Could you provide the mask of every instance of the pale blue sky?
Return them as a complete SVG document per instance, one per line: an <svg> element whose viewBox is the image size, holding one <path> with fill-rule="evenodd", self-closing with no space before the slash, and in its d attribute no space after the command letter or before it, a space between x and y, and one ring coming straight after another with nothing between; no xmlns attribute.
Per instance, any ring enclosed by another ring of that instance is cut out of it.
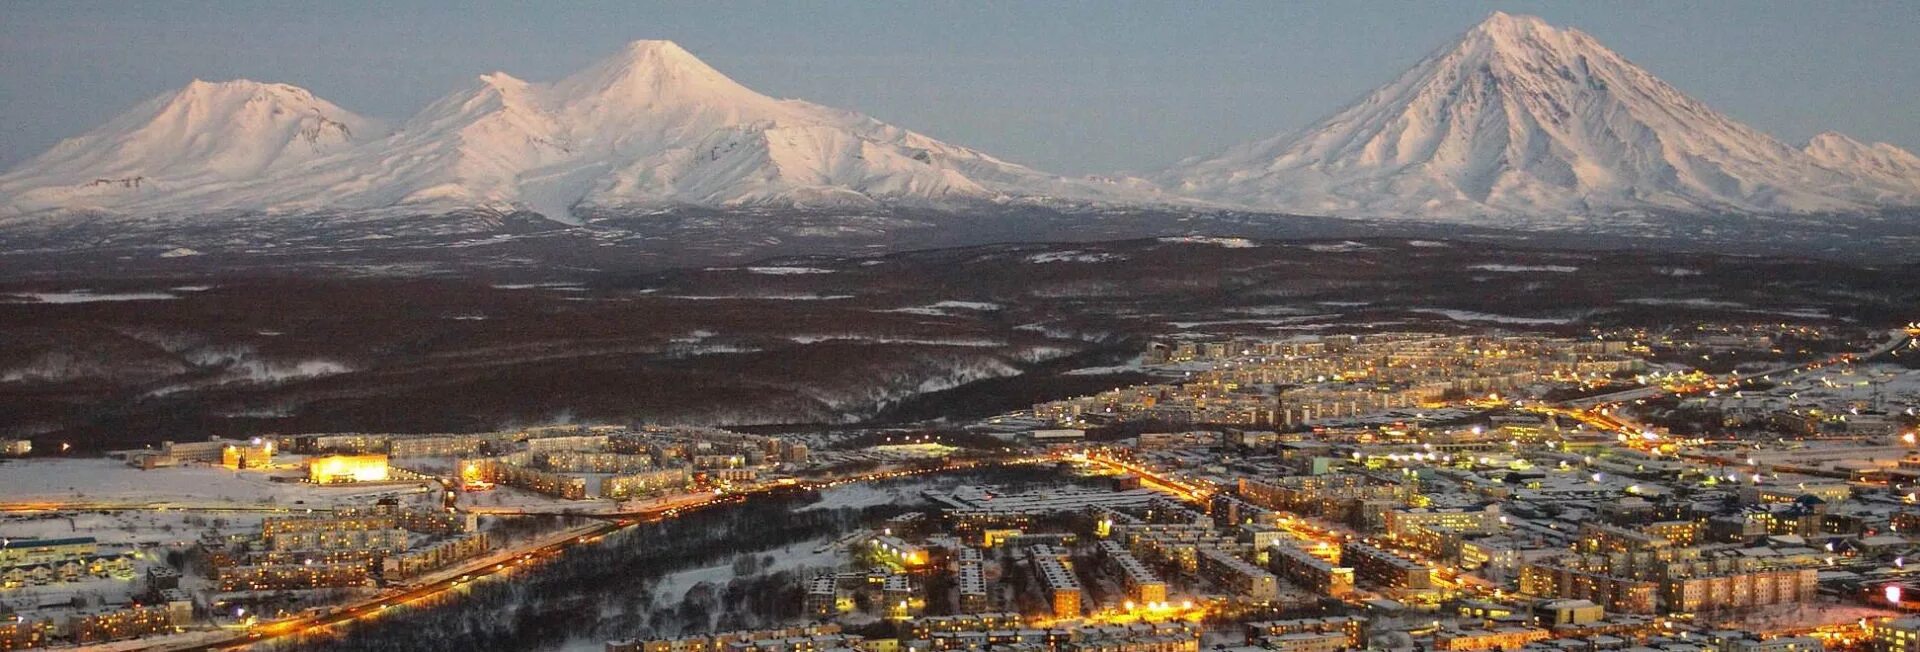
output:
<svg viewBox="0 0 1920 652"><path fill-rule="evenodd" d="M8 2L0 12L0 167L9 167L189 79L248 78L297 84L358 113L396 121L485 71L500 70L534 81L552 80L639 38L673 39L722 71L760 92L846 108L1038 168L1067 173L1150 169L1221 147L1302 127L1388 80L1496 9L1538 15L1557 25L1577 27L1685 91L1740 120L1795 144L1827 128L1920 151L1920 2L1782 2L1767 0L1660 2L1033 2L557 3L319 2Z"/></svg>

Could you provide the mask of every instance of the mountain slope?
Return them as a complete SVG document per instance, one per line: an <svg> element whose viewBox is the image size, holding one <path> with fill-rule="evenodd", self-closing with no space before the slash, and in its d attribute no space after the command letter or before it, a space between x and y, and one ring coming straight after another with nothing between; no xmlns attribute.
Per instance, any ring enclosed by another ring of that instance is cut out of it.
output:
<svg viewBox="0 0 1920 652"><path fill-rule="evenodd" d="M0 178L0 203L23 211L50 208L111 209L197 188L266 176L379 137L384 127L293 86L241 80L212 82L196 80L180 90L151 99L85 135L66 140Z"/></svg>
<svg viewBox="0 0 1920 652"><path fill-rule="evenodd" d="M1864 143L1842 134L1830 131L1818 135L1811 139L1803 151L1819 165L1883 187L1894 201L1920 193L1920 157L1893 145L1885 143Z"/></svg>
<svg viewBox="0 0 1920 652"><path fill-rule="evenodd" d="M879 122L863 115L798 101L773 99L740 85L669 41L636 41L614 55L550 85L529 83L498 72L427 107L386 138L312 150L311 156L274 158L269 165L220 167L220 174L197 174L95 206L130 213L188 214L219 209L291 213L398 208L416 213L470 208L527 209L570 223L575 208L620 209L779 207L862 209L888 206L944 208L1013 202L1060 204L1178 203L1145 186L1053 176ZM49 170L37 160L14 174L24 179L60 178L140 166L96 166L94 152L110 150L136 112L66 146L76 163ZM59 201L19 202L28 196L9 189L0 199L23 210L76 207ZM192 144L164 141L145 147L163 158L179 158ZM244 133L197 135L195 140L266 140Z"/></svg>
<svg viewBox="0 0 1920 652"><path fill-rule="evenodd" d="M1273 210L1335 215L1435 217L1597 215L1623 210L1778 213L1864 210L1888 202L1913 204L1920 194L1888 193L1721 114L1687 96L1577 30L1559 30L1536 18L1496 13L1449 46L1424 59L1393 82L1305 130L1239 146L1212 156L1190 159L1157 176L1167 188L1213 200Z"/></svg>

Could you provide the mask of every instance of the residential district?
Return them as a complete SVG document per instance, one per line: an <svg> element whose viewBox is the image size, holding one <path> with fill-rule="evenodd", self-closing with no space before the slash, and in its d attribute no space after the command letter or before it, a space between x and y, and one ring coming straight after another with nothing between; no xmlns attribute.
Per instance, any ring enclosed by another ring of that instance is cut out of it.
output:
<svg viewBox="0 0 1920 652"><path fill-rule="evenodd" d="M171 443L89 459L49 453L24 440L1 442L0 506L0 650L146 640L206 645L241 644L338 625L620 532L622 528L768 492L817 490L991 463L1057 469L1063 482L1045 489L929 485L907 501L917 506L831 542L831 567L814 571L795 592L801 617L779 628L603 642L607 652L1011 650L1108 652L1410 650L1796 652L1821 648L1905 651L1920 638L1920 578L1905 566L1920 553L1920 356L1915 331L1826 333L1795 326L1739 325L1664 332L1594 333L1587 337L1396 334L1156 344L1137 364L1165 380L1052 403L974 423L996 446L954 447L911 435L853 444L832 434L759 435L704 428L561 426L475 434L319 434ZM536 515L590 516L561 529L528 532L501 525Z"/></svg>

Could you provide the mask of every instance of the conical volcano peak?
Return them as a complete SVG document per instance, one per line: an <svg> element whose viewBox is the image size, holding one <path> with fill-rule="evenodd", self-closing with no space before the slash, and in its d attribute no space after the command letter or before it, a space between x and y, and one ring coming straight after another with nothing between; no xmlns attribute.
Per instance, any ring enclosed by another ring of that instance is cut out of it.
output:
<svg viewBox="0 0 1920 652"><path fill-rule="evenodd" d="M1910 201L1901 188L1891 192L1859 184L1857 146L1832 137L1819 141L1837 162L1826 165L1695 100L1580 31L1553 27L1537 18L1496 12L1386 85L1305 130L1231 148L1214 156L1188 160L1161 177L1166 184L1203 198L1289 212L1366 216L1413 215L1463 218L1609 214L1624 210L1783 213L1833 212Z"/></svg>
<svg viewBox="0 0 1920 652"><path fill-rule="evenodd" d="M1474 31L1489 33L1504 33L1508 34L1535 31L1557 32L1558 30L1544 20L1535 16L1523 14L1511 14L1501 11L1494 11L1485 19L1474 27Z"/></svg>
<svg viewBox="0 0 1920 652"><path fill-rule="evenodd" d="M1575 29L1556 27L1535 16L1495 12L1489 17L1466 32L1455 45L1450 48L1454 52L1482 51L1497 57L1522 60L1553 57L1560 54L1606 54L1614 57L1610 51L1586 34Z"/></svg>
<svg viewBox="0 0 1920 652"><path fill-rule="evenodd" d="M637 40L628 44L617 53L599 61L555 84L554 89L564 99L584 99L591 96L620 97L637 100L648 100L676 97L728 96L738 98L759 95L724 75L672 41L660 40Z"/></svg>

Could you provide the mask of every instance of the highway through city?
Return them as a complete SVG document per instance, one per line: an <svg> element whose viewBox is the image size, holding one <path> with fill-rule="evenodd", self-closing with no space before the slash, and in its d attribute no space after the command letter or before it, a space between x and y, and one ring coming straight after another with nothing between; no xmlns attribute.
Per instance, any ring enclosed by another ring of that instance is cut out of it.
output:
<svg viewBox="0 0 1920 652"><path fill-rule="evenodd" d="M323 631L346 623L377 618L392 608L419 602L450 591L469 582L509 573L578 545L595 542L611 534L641 524L661 521L720 505L741 503L753 497L779 492L812 491L845 484L961 470L989 465L1015 465L1054 461L1043 457L955 460L935 467L882 469L849 477L789 483L773 483L735 492L712 494L698 500L665 502L639 510L586 515L599 521L531 540L520 545L434 573L425 579L387 588L373 595L326 608L323 612L257 624L216 641L201 640L175 645L158 645L144 649L159 652L193 652L244 649L268 641Z"/></svg>

